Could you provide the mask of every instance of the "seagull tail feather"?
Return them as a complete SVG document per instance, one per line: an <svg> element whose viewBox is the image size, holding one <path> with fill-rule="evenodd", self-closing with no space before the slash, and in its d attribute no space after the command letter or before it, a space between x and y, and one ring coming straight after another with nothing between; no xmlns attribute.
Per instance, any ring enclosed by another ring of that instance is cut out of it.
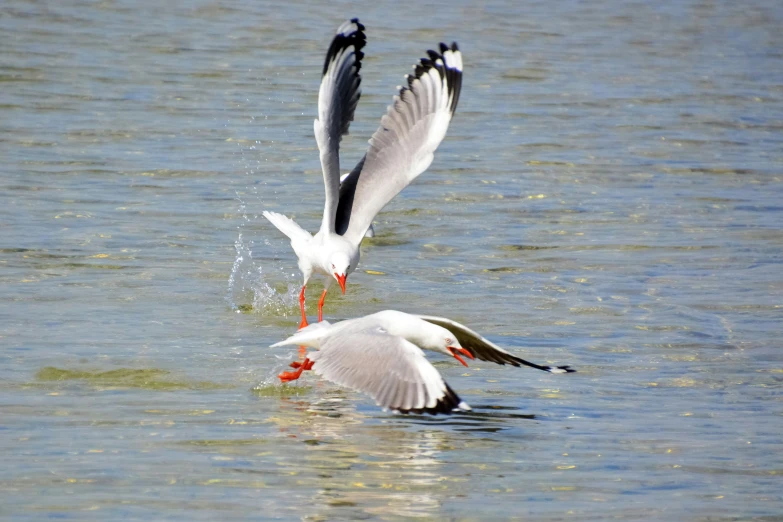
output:
<svg viewBox="0 0 783 522"><path fill-rule="evenodd" d="M301 329L295 334L284 340L270 346L273 348L286 345L300 345L315 348L320 348L320 343L322 338L332 325L327 321L322 321L317 323L313 323Z"/></svg>
<svg viewBox="0 0 783 522"><path fill-rule="evenodd" d="M287 236L292 242L297 241L308 241L312 238L311 234L302 228L291 219L281 214L264 210L263 216L268 220L279 230Z"/></svg>

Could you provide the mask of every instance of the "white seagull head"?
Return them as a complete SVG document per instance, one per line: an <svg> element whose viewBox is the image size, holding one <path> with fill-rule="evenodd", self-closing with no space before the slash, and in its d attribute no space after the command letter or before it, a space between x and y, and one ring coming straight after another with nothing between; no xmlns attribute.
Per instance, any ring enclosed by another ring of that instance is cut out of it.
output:
<svg viewBox="0 0 783 522"><path fill-rule="evenodd" d="M445 354L453 357L465 366L469 365L457 354L460 353L474 360L474 356L469 351L462 347L459 341L453 333L445 328L419 319L416 324L418 328L418 332L410 335L416 339L408 338L408 339L421 347L421 348Z"/></svg>
<svg viewBox="0 0 783 522"><path fill-rule="evenodd" d="M330 267L329 265L329 270L332 276L339 284L342 290L342 293L345 294L345 289L346 279L349 273L352 272L350 264L351 262L350 256L346 253L342 251L339 251L332 254L329 259Z"/></svg>

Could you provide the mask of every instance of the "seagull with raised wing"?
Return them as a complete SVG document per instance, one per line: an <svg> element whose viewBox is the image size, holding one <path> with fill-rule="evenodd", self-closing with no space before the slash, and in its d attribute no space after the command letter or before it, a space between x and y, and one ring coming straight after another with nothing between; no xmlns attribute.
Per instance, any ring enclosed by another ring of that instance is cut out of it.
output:
<svg viewBox="0 0 783 522"><path fill-rule="evenodd" d="M302 363L295 361L290 364L297 371L280 373L279 377L284 383L298 379L306 369L336 383L369 394L381 407L401 412L451 413L454 409L469 409L445 382L439 373L424 356L422 349L448 355L467 365L460 355L500 364L523 365L552 373L570 373L576 371L567 366L552 367L531 363L512 354L459 323L440 317L414 315L392 310L387 310L370 315L333 324L325 321L309 325L287 339L271 346L299 345L318 349L309 353Z"/></svg>
<svg viewBox="0 0 783 522"><path fill-rule="evenodd" d="M314 131L320 154L326 197L320 230L313 236L292 220L278 213L266 211L262 214L291 240L304 279L299 298L302 319L300 327L308 325L305 310L305 289L313 273L325 276L324 289L318 304L318 320L322 321L322 310L326 294L333 281L337 281L344 293L347 278L356 268L360 258L359 246L365 234L371 234L372 221L384 206L432 163L435 151L444 138L458 102L462 77L462 57L455 42L450 46L441 43L439 52L432 51L415 66L413 74L406 75L407 85L401 88L371 139L368 151L353 170L342 181L340 175L339 146L342 136L348 133L360 95L362 49L366 42L363 25L356 18L340 26L327 52L318 99L318 117L314 122Z"/></svg>

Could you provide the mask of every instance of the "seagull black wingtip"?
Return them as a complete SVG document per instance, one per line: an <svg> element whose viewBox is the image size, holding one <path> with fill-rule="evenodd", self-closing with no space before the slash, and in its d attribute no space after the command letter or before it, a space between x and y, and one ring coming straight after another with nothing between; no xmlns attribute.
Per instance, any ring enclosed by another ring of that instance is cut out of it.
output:
<svg viewBox="0 0 783 522"><path fill-rule="evenodd" d="M421 414L426 413L432 415L442 414L449 415L463 411L469 411L470 407L465 404L449 385L444 383L446 387L444 394L437 402L435 406L431 407L406 409L395 408L394 411L406 415L411 413L416 414Z"/></svg>
<svg viewBox="0 0 783 522"><path fill-rule="evenodd" d="M344 49L353 46L356 59L355 64L357 71L361 68L361 61L365 55L360 51L366 44L365 26L358 21L358 18L354 18L349 21L356 25L356 29L348 33L337 33L333 39L327 52L322 72L322 76L326 74L330 64L338 53Z"/></svg>

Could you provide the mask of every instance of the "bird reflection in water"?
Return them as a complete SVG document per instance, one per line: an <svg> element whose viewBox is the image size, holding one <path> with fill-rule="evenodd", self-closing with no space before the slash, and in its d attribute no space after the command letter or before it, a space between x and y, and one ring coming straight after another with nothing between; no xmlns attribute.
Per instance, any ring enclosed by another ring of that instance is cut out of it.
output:
<svg viewBox="0 0 783 522"><path fill-rule="evenodd" d="M394 415L376 410L375 406L361 400L361 395L324 384L316 385L320 399L291 397L281 400L279 415L267 420L277 424L282 436L306 442L293 458L280 461L293 475L299 493L308 497L306 501L297 500L299 513L309 518L344 519L370 515L382 515L398 517L419 517L439 513L447 500L454 495L455 483L469 481L448 453L465 449L474 443L468 432L481 432L481 444L486 444L487 435L536 417L519 413L517 408L508 407L480 406L476 411L456 414L448 417L435 417L423 415Z"/></svg>

